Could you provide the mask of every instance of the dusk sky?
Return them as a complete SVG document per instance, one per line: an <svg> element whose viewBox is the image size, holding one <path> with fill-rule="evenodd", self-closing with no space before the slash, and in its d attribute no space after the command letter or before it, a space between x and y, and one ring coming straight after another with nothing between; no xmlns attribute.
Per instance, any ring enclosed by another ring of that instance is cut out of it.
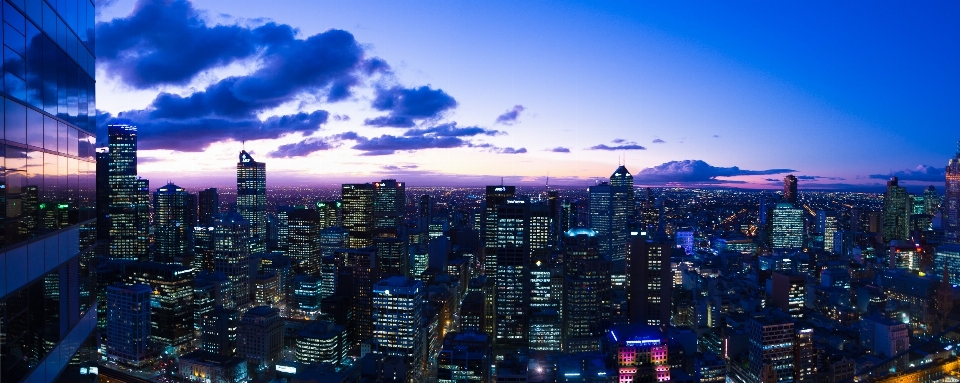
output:
<svg viewBox="0 0 960 383"><path fill-rule="evenodd" d="M128 119L140 129L139 173L156 187L170 180L187 187L235 185L235 163L242 147L267 164L269 186L330 186L341 183L396 178L414 186L481 185L493 183L542 184L548 174L553 185L586 186L610 175L622 158L639 184L771 188L789 172L801 178L801 189L874 189L893 173L914 186L933 184L942 193L946 160L956 154L960 126L960 2L627 2L449 1L359 2L198 0L194 1L98 1L97 52L97 106L102 127L113 117Z"/></svg>

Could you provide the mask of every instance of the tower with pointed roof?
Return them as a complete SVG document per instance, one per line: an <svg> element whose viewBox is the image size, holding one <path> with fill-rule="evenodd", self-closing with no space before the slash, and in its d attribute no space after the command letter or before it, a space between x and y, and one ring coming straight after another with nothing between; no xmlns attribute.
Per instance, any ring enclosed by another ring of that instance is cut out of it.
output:
<svg viewBox="0 0 960 383"><path fill-rule="evenodd" d="M960 243L960 142L958 142L958 149L956 155L948 161L945 171L945 199L942 205L942 226L944 230L944 241L948 243Z"/></svg>

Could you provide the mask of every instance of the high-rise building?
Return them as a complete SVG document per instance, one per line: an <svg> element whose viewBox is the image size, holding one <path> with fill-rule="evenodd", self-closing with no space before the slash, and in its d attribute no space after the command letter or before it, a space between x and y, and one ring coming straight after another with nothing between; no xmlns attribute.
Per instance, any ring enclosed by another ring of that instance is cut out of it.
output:
<svg viewBox="0 0 960 383"><path fill-rule="evenodd" d="M617 376L615 381L622 382L661 382L670 381L671 376L667 338L658 327L644 324L616 325L607 334L608 353L612 359L615 355Z"/></svg>
<svg viewBox="0 0 960 383"><path fill-rule="evenodd" d="M108 358L121 363L139 367L147 363L150 354L149 345L151 330L151 301L152 289L147 285L138 284L134 285L117 284L107 287L107 316L107 342L106 349Z"/></svg>
<svg viewBox="0 0 960 383"><path fill-rule="evenodd" d="M315 276L319 275L321 258L319 235L320 230L318 226L319 218L317 210L307 209L295 209L287 212L287 248L286 255L298 262L298 269L300 273Z"/></svg>
<svg viewBox="0 0 960 383"><path fill-rule="evenodd" d="M201 330L200 345L202 350L213 353L226 356L233 356L237 355L238 334L237 331L240 321L240 313L236 310L217 307L212 310L205 313L201 316Z"/></svg>
<svg viewBox="0 0 960 383"><path fill-rule="evenodd" d="M949 282L953 284L960 284L960 244L946 244L937 247L935 251L934 264L934 270L939 271L946 269Z"/></svg>
<svg viewBox="0 0 960 383"><path fill-rule="evenodd" d="M507 199L515 197L515 186L500 186L487 186L486 190L484 208L481 223L481 238L484 249L483 255L481 258L481 266L488 277L488 282L492 283L496 276L496 271L497 221L497 210L498 206L505 204Z"/></svg>
<svg viewBox="0 0 960 383"><path fill-rule="evenodd" d="M316 205L319 216L319 226L321 230L333 227L338 227L342 226L343 218L342 201L337 200L335 201L318 201Z"/></svg>
<svg viewBox="0 0 960 383"><path fill-rule="evenodd" d="M189 267L177 264L165 264L153 262L134 262L124 266L123 271L125 283L149 285L153 292L151 307L151 334L150 339L157 344L178 347L188 346L193 340L194 318L192 307L194 270Z"/></svg>
<svg viewBox="0 0 960 383"><path fill-rule="evenodd" d="M214 263L213 267L215 272L222 272L231 282L230 291L225 293L228 308L236 308L243 312L248 308L251 301L250 266L250 234L248 221L237 213L224 213L216 221L213 235L214 245Z"/></svg>
<svg viewBox="0 0 960 383"><path fill-rule="evenodd" d="M251 254L266 252L266 176L265 163L255 161L252 156L245 151L241 151L237 165L237 211L249 224L249 239L248 244Z"/></svg>
<svg viewBox="0 0 960 383"><path fill-rule="evenodd" d="M283 320L278 309L262 306L251 308L242 315L238 332L238 356L246 358L249 364L259 369L274 369L276 362L280 360L283 348L283 337L284 327Z"/></svg>
<svg viewBox="0 0 960 383"><path fill-rule="evenodd" d="M409 263L408 244L404 239L385 235L374 237L374 244L376 248L377 272L378 278L385 278L391 276L406 276L409 272Z"/></svg>
<svg viewBox="0 0 960 383"><path fill-rule="evenodd" d="M783 201L791 204L796 205L798 200L798 180L796 176L792 174L785 176L784 180L783 191Z"/></svg>
<svg viewBox="0 0 960 383"><path fill-rule="evenodd" d="M568 352L600 351L600 342L608 327L606 300L611 286L609 257L600 253L598 235L593 229L580 228L568 231L564 236L563 243L564 281L563 318L564 326L563 349Z"/></svg>
<svg viewBox="0 0 960 383"><path fill-rule="evenodd" d="M817 233L823 235L823 249L832 252L834 248L834 237L837 230L837 217L835 212L831 211L819 210L817 213Z"/></svg>
<svg viewBox="0 0 960 383"><path fill-rule="evenodd" d="M887 187L883 201L883 238L885 242L908 239L909 234L908 220L910 212L908 212L908 196L905 188L899 186L897 177L892 177L887 183Z"/></svg>
<svg viewBox="0 0 960 383"><path fill-rule="evenodd" d="M108 125L108 173L109 203L108 208L109 226L108 258L116 259L147 260L147 244L149 228L149 211L144 209L141 190L142 182L137 177L137 128L127 124L120 123Z"/></svg>
<svg viewBox="0 0 960 383"><path fill-rule="evenodd" d="M340 364L347 356L349 342L347 338L347 330L345 326L325 321L314 321L296 334L296 358L298 362L305 364L325 363Z"/></svg>
<svg viewBox="0 0 960 383"><path fill-rule="evenodd" d="M673 284L671 276L671 257L674 246L663 241L645 238L641 236L634 236L630 244L630 271L629 275L631 292L629 305L630 313L630 323L660 326L666 326L670 324L672 290Z"/></svg>
<svg viewBox="0 0 960 383"><path fill-rule="evenodd" d="M497 226L494 247L496 277L494 281L494 294L495 326L493 339L495 347L502 350L518 349L527 346L529 293L527 287L529 268L528 263L531 251L530 236L530 201L526 198L508 198L496 208Z"/></svg>
<svg viewBox="0 0 960 383"><path fill-rule="evenodd" d="M189 265L189 260L193 255L194 245L193 238L194 230L197 220L196 196L189 193L184 189L172 183L160 188L154 193L154 246L155 260L162 262L172 262L177 261Z"/></svg>
<svg viewBox="0 0 960 383"><path fill-rule="evenodd" d="M801 249L804 245L804 210L796 207L790 203L777 203L772 213L771 246L776 251L787 251Z"/></svg>
<svg viewBox="0 0 960 383"><path fill-rule="evenodd" d="M374 189L374 204L373 208L374 220L374 228L378 231L388 231L394 233L399 232L399 228L404 225L406 195L405 190L405 184L392 179L386 179L379 182L373 183Z"/></svg>
<svg viewBox="0 0 960 383"><path fill-rule="evenodd" d="M589 207L590 228L596 231L600 247L600 252L611 259L611 273L618 275L626 275L626 245L629 234L628 227L629 216L633 206L630 197L632 189L625 186L615 186L605 182L588 188L590 198ZM625 182L620 178L617 182Z"/></svg>
<svg viewBox="0 0 960 383"><path fill-rule="evenodd" d="M944 241L948 243L960 243L960 143L958 143L958 151L954 158L950 159L945 170L945 197L942 206L942 226L944 230Z"/></svg>
<svg viewBox="0 0 960 383"><path fill-rule="evenodd" d="M437 378L439 383L482 382L488 382L490 377L490 367L492 359L490 351L490 338L486 333L469 332L454 332L444 335L443 344L437 359Z"/></svg>
<svg viewBox="0 0 960 383"><path fill-rule="evenodd" d="M66 0L53 8L41 2L4 3L4 90L2 101L4 178L0 183L0 195L4 202L4 230L0 230L0 257L6 261L0 268L0 308L0 381L13 383L25 381L54 381L66 370L79 372L78 351L95 348L96 336L90 336L97 323L97 305L86 282L95 266L85 259L95 237L84 235L96 225L94 209L97 205L95 149L96 121L93 36L95 7L90 1ZM41 225L37 212L49 210L58 217L57 225Z"/></svg>
<svg viewBox="0 0 960 383"><path fill-rule="evenodd" d="M772 273L772 300L775 305L795 318L803 318L804 301L807 295L806 291L805 276L794 273L777 271Z"/></svg>
<svg viewBox="0 0 960 383"><path fill-rule="evenodd" d="M407 381L420 381L425 366L427 353L425 317L423 311L423 305L426 299L422 282L402 276L395 276L380 281L373 286L373 316L375 328L373 334L373 351L378 354L403 358L408 368Z"/></svg>
<svg viewBox="0 0 960 383"><path fill-rule="evenodd" d="M214 221L219 214L219 196L217 188L210 188L199 191L198 195L198 214L197 216L199 225L212 226Z"/></svg>
<svg viewBox="0 0 960 383"><path fill-rule="evenodd" d="M419 220L418 223L418 227L422 228L427 226L432 221L434 204L431 196L426 194L419 196L418 215Z"/></svg>
<svg viewBox="0 0 960 383"><path fill-rule="evenodd" d="M374 230L374 210L375 190L373 184L368 183L364 184L342 184L341 195L343 206L343 227L347 230L349 235L348 242L348 247L354 249L364 248L372 245L373 234Z"/></svg>
<svg viewBox="0 0 960 383"><path fill-rule="evenodd" d="M749 340L748 351L748 373L753 381L760 382L770 381L775 382L793 382L795 374L795 326L792 320L788 318L775 316L758 316L751 318L747 326Z"/></svg>

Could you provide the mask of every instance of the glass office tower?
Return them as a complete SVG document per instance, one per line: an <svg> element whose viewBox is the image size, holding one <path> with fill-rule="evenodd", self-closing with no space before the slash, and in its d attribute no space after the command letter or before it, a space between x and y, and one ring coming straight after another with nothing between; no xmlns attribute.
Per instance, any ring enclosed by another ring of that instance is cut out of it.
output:
<svg viewBox="0 0 960 383"><path fill-rule="evenodd" d="M95 12L93 2L88 0L21 0L2 3L3 77L0 110L3 116L3 134L0 138L4 170L0 179L0 225L0 276L0 382L74 380L75 355L96 341L91 335L96 325L97 310L87 287L89 264L88 250L93 244L95 217L95 129L93 32Z"/></svg>

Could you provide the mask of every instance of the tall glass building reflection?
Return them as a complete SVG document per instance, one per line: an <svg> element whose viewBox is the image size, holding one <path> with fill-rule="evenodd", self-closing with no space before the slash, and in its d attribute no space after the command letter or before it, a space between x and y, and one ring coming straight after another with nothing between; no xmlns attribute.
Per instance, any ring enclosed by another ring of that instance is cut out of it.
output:
<svg viewBox="0 0 960 383"><path fill-rule="evenodd" d="M93 2L88 0L21 0L2 3L2 76L0 108L3 118L0 152L4 161L0 185L0 226L0 324L0 382L75 380L77 368L68 368L79 351L89 352L96 340L91 335L97 320L96 305L84 284L89 281L90 257L86 256L94 242L95 166L94 156L95 128L93 31L95 12Z"/></svg>

